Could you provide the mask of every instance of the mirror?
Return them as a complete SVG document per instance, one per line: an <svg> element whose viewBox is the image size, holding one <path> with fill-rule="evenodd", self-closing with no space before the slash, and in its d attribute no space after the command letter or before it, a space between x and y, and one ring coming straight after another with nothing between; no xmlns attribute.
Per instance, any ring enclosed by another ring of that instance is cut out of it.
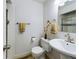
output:
<svg viewBox="0 0 79 59"><path fill-rule="evenodd" d="M63 6L59 6L58 11L59 11L58 14L59 23L61 30L61 31L65 32L76 33L76 1L74 0L70 0L72 1L68 1L64 2L64 5Z"/></svg>

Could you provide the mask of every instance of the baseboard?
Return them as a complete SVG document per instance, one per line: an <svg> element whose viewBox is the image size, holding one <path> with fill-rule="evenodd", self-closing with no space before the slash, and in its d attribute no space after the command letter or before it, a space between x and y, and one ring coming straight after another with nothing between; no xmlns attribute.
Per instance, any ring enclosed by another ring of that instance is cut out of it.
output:
<svg viewBox="0 0 79 59"><path fill-rule="evenodd" d="M18 55L15 55L14 59L20 59L28 56L32 54L31 52L27 53L26 55L26 53Z"/></svg>

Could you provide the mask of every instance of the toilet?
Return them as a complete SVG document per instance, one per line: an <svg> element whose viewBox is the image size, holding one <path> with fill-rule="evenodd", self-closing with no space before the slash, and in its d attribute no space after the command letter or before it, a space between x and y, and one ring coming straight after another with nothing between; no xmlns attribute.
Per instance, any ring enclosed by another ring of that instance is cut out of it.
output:
<svg viewBox="0 0 79 59"><path fill-rule="evenodd" d="M34 59L45 59L44 56L44 49L39 46L35 46L37 47L32 48L32 55Z"/></svg>
<svg viewBox="0 0 79 59"><path fill-rule="evenodd" d="M45 51L49 52L47 51L51 50L48 48L50 48L48 44L48 40L46 40L43 38L41 38L40 43L41 47L39 46L38 45L32 48L32 55L34 58L35 59L45 59L45 55L44 57L45 54Z"/></svg>

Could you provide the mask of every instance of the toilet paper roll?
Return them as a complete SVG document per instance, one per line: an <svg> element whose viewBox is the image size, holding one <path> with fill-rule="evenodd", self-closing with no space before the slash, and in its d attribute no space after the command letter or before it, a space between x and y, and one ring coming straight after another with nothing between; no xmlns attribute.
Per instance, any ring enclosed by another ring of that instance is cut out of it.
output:
<svg viewBox="0 0 79 59"><path fill-rule="evenodd" d="M31 40L32 42L36 42L37 40L37 38L36 37L32 37Z"/></svg>

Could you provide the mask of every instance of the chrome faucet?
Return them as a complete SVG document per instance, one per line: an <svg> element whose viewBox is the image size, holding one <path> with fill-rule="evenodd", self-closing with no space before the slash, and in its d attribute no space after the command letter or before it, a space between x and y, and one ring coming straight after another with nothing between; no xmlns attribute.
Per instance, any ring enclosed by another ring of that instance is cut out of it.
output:
<svg viewBox="0 0 79 59"><path fill-rule="evenodd" d="M66 37L67 37L66 43L67 42L74 43L74 39L71 39L70 34L68 32L65 36Z"/></svg>

